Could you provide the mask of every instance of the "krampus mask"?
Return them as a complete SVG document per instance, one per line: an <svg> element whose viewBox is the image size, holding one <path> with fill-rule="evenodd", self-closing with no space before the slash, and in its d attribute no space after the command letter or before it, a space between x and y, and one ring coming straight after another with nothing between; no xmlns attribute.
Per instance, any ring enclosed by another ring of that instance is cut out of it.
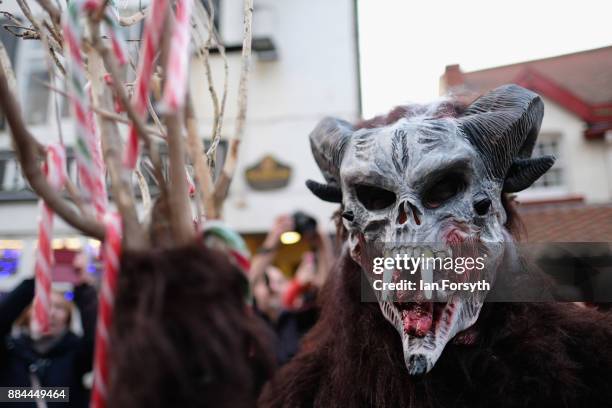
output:
<svg viewBox="0 0 612 408"><path fill-rule="evenodd" d="M553 165L554 157L530 158L543 116L543 104L538 95L514 84L497 88L473 102L462 114L442 117L426 107L416 114L379 127L355 129L347 122L332 118L323 119L310 135L314 157L326 180L325 185L310 180L306 183L314 194L326 201L342 203L343 224L348 232L348 248L352 259L360 265L365 275L371 275L373 255L392 257L397 254L456 257L459 244L478 249L478 255L487 254L486 268L479 275L493 283L500 266L505 244L512 240L505 227L506 215L502 203L502 194L520 191L528 187ZM421 293L417 292L409 301L389 301L382 292L375 294L383 315L396 329L401 337L405 362L410 375L424 374L433 367L447 343L459 333L469 328L477 321L487 291L460 296L453 292ZM439 271L422 267L419 273L422 280L432 282L439 280ZM392 280L397 271L386 270L383 275L386 280Z"/></svg>

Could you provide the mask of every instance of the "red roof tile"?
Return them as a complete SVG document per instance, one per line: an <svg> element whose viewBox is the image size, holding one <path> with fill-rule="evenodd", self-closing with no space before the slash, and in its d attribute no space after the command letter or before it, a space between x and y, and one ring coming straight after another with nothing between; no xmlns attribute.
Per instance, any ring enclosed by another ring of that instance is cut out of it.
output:
<svg viewBox="0 0 612 408"><path fill-rule="evenodd" d="M612 103L612 46L602 48L537 60L530 61L471 72L463 73L464 82L467 88L481 93L503 84L515 81L526 70L531 70L540 73L555 82L587 103L593 105Z"/></svg>
<svg viewBox="0 0 612 408"><path fill-rule="evenodd" d="M527 231L527 235L524 240L530 242L612 242L612 204L606 205L592 205L579 204L575 205L548 205L538 206L534 205L519 207L519 213Z"/></svg>

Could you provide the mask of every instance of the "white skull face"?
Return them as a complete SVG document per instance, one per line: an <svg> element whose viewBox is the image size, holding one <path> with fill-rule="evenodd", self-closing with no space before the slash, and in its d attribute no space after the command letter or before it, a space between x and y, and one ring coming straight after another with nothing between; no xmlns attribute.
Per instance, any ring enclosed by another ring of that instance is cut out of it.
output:
<svg viewBox="0 0 612 408"><path fill-rule="evenodd" d="M417 257L421 255L445 258L458 255L475 257L487 255L487 267L480 276L492 282L501 255L500 244L504 239L505 214L501 201L501 186L485 177L485 167L476 150L466 140L453 119L424 120L420 119L402 119L389 127L372 129L363 129L355 132L346 146L340 172L340 178L343 194L344 224L349 234L350 255L367 273L372 270L373 256L393 257L406 254ZM449 340L476 321L484 299L484 293L475 292L472 296L456 295L448 291L437 291L432 294L416 290L395 298L395 302L381 299L382 292L376 293L383 314L394 326L402 338L405 362L410 374L421 374L430 370ZM428 282L441 282L447 275L433 267L421 268L415 277ZM398 276L397 270L389 269L383 274L390 279ZM474 248L474 252L468 255L461 249Z"/></svg>
<svg viewBox="0 0 612 408"><path fill-rule="evenodd" d="M502 203L502 192L518 192L528 187L553 165L554 157L530 158L543 114L543 104L536 94L512 84L497 88L473 103L461 114L443 117L428 109L421 109L419 115L400 119L391 125L356 130L347 122L331 118L324 119L310 135L313 154L327 182L323 184L310 180L306 184L320 199L343 204L343 224L347 230L350 255L362 267L364 275L371 277L374 257L402 255L433 258L486 257L485 267L477 272L472 269L466 275L468 280L483 279L492 284L503 255L504 242L512 239L504 227L506 216ZM431 369L450 340L476 322L486 295L484 289L471 294L443 291L416 290L407 298L400 292L391 302L385 292L376 293L382 314L397 330L402 339L405 363L411 374L424 374ZM416 279L429 283L445 278L444 272L431 267L420 267ZM382 279L392 282L398 278L398 271L386 267Z"/></svg>

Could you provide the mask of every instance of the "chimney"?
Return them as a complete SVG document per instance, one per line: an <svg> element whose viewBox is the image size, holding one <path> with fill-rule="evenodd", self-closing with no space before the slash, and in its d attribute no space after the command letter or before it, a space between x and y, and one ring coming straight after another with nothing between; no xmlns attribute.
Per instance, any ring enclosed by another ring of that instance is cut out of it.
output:
<svg viewBox="0 0 612 408"><path fill-rule="evenodd" d="M456 87L458 87L464 84L463 74L458 63L452 65L448 65L445 67L445 71L441 78L440 82L441 94L445 94L450 90Z"/></svg>

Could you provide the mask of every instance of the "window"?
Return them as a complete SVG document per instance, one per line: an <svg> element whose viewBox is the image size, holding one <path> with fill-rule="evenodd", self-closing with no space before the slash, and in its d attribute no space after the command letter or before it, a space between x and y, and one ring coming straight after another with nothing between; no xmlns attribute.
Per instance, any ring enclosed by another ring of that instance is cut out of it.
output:
<svg viewBox="0 0 612 408"><path fill-rule="evenodd" d="M6 19L0 19L0 40L5 48L11 62L14 68L14 64L17 46L17 38L5 29L4 30L4 25L10 22ZM0 130L4 129L5 125L5 118L0 107Z"/></svg>
<svg viewBox="0 0 612 408"><path fill-rule="evenodd" d="M33 200L37 199L36 195L32 192L26 180L21 171L20 165L13 151L6 150L0 152L0 201L23 200ZM72 149L68 148L66 153L67 155L67 167L68 177L72 180L77 180L77 174L76 161Z"/></svg>
<svg viewBox="0 0 612 408"><path fill-rule="evenodd" d="M546 155L552 155L557 158L556 162L551 169L550 169L533 184L531 188L534 189L558 187L561 187L565 184L563 178L563 170L560 144L561 146L561 138L559 134L548 134L544 133L539 136L533 152L532 157L538 157Z"/></svg>
<svg viewBox="0 0 612 408"><path fill-rule="evenodd" d="M69 113L68 99L50 90L46 84L54 84L49 74L47 57L40 41L27 41L19 40L17 54L13 66L17 80L25 119L26 123L30 125L46 125L55 120L55 106L56 100L62 117L67 117ZM55 86L62 88L67 84L56 75Z"/></svg>

